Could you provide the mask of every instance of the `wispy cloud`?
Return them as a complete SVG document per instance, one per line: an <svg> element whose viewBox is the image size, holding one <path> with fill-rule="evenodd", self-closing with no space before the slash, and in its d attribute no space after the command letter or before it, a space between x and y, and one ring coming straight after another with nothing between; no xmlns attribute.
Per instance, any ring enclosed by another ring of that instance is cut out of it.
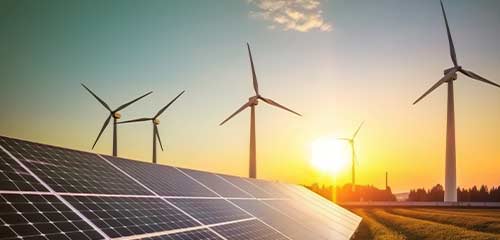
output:
<svg viewBox="0 0 500 240"><path fill-rule="evenodd" d="M249 4L254 6L256 8L250 12L250 16L254 18L266 20L266 21L270 22L269 29L282 29L286 31L291 30L302 32L307 32L311 30L317 30L326 32L332 30L332 26L323 18L321 9L320 8L320 0L248 0Z"/></svg>

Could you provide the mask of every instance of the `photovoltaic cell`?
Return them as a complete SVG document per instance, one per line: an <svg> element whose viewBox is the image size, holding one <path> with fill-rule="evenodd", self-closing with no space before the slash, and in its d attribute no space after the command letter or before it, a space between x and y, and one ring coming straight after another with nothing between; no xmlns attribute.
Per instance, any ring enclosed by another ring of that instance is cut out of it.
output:
<svg viewBox="0 0 500 240"><path fill-rule="evenodd" d="M268 181L266 180L254 179L246 178L244 179L259 188L259 190L263 190L264 191L269 195L274 198L288 198L290 197L290 193L282 190L284 189L279 187L282 183Z"/></svg>
<svg viewBox="0 0 500 240"><path fill-rule="evenodd" d="M0 149L0 190L19 191L43 191L49 191L44 187L32 176L27 172L12 158L6 153Z"/></svg>
<svg viewBox="0 0 500 240"><path fill-rule="evenodd" d="M200 229L198 230L190 231L171 234L167 235L163 235L149 238L145 238L145 240L222 240L222 238L218 237L216 234L211 231L207 229Z"/></svg>
<svg viewBox="0 0 500 240"><path fill-rule="evenodd" d="M211 228L223 236L228 239L235 239L258 240L288 240L285 236L257 220L251 220L213 227Z"/></svg>
<svg viewBox="0 0 500 240"><path fill-rule="evenodd" d="M102 239L102 236L98 233L75 213L53 195L38 195L16 194L0 194L0 239L29 239Z"/></svg>
<svg viewBox="0 0 500 240"><path fill-rule="evenodd" d="M254 216L262 220L266 223L273 226L279 231L293 239L330 239L326 236L322 236L317 232L310 229L305 226L302 218L298 219L294 219L287 216L285 212L283 213L276 210L258 200L231 200L231 201L250 213ZM294 209L289 209L289 211L294 211Z"/></svg>
<svg viewBox="0 0 500 240"><path fill-rule="evenodd" d="M121 173L96 155L95 154L71 150L24 141L0 137L0 144L17 158L46 183L56 192L89 193L122 194L134 194L147 195L151 193Z"/></svg>
<svg viewBox="0 0 500 240"><path fill-rule="evenodd" d="M243 219L252 217L236 207L227 201L222 199L169 199L169 201L189 214L204 224L213 224L217 223L230 221Z"/></svg>
<svg viewBox="0 0 500 240"><path fill-rule="evenodd" d="M65 196L64 198L110 237L118 237L157 232L168 230L199 226L199 224L175 208L158 198L119 197L74 196Z"/></svg>
<svg viewBox="0 0 500 240"><path fill-rule="evenodd" d="M220 174L218 175L222 177L238 187L239 188L252 195L253 197L258 198L272 198L273 196L262 189L254 185L248 181L240 177L225 175Z"/></svg>
<svg viewBox="0 0 500 240"><path fill-rule="evenodd" d="M186 196L209 197L215 197L216 195L208 189L199 184L175 168L168 166L135 161L107 156L104 157L110 161L115 165L149 188L157 194L163 196Z"/></svg>
<svg viewBox="0 0 500 240"><path fill-rule="evenodd" d="M248 194L240 190L236 187L232 185L220 177L213 173L193 170L187 169L180 169L180 170L194 178L198 181L202 183L209 188L216 192L220 195L224 197L233 198L248 198L253 197Z"/></svg>

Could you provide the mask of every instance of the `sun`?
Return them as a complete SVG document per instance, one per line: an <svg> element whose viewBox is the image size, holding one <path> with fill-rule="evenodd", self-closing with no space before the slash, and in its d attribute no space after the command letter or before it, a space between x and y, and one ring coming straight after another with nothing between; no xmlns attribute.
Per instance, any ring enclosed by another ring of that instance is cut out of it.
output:
<svg viewBox="0 0 500 240"><path fill-rule="evenodd" d="M311 162L314 167L321 171L332 174L336 174L337 173L346 167L349 162L349 155L346 146L344 142L332 137L326 137L315 140L311 145Z"/></svg>

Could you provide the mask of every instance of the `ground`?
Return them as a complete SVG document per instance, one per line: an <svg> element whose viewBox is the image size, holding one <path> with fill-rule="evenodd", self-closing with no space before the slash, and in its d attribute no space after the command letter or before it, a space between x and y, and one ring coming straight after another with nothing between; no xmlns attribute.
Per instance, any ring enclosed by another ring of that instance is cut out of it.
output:
<svg viewBox="0 0 500 240"><path fill-rule="evenodd" d="M363 218L357 232L353 238L355 240L389 240L412 239L419 240L428 239L437 240L444 239L448 240L455 239L476 239L481 240L486 239L491 240L495 239L500 240L500 209L478 209L456 208L398 208L354 207L349 209Z"/></svg>

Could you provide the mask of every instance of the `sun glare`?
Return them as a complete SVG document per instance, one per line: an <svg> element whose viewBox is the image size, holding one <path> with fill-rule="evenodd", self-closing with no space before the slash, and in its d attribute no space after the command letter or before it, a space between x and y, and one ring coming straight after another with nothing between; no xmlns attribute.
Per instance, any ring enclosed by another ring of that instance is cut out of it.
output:
<svg viewBox="0 0 500 240"><path fill-rule="evenodd" d="M335 138L321 138L314 141L311 145L311 162L314 167L321 171L333 174L337 173L341 170L345 168L349 162L349 156L345 143Z"/></svg>

